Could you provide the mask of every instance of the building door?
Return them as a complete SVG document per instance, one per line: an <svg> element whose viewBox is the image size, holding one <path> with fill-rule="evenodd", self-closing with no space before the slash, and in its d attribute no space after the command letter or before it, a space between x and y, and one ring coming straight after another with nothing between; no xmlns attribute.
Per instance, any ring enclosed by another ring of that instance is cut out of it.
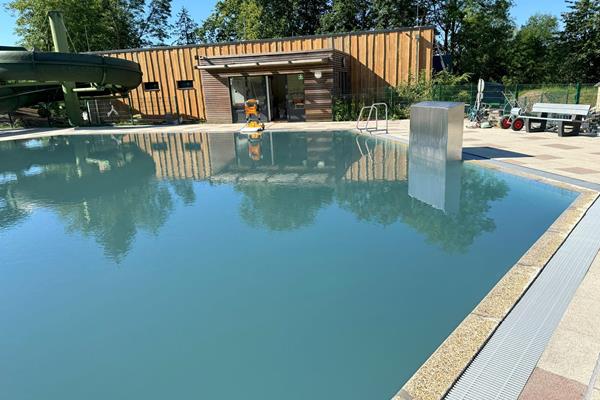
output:
<svg viewBox="0 0 600 400"><path fill-rule="evenodd" d="M275 75L271 77L269 81L271 105L271 116L274 121L305 121L304 108L304 100L305 100L303 74L288 74L286 75Z"/></svg>
<svg viewBox="0 0 600 400"><path fill-rule="evenodd" d="M275 75L270 78L269 86L271 90L270 94L271 104L271 116L273 121L288 121L287 99L286 95L287 91L286 87L287 85L287 80L286 75Z"/></svg>
<svg viewBox="0 0 600 400"><path fill-rule="evenodd" d="M303 74L290 74L286 75L287 85L287 107L288 121L305 121L305 103L304 82L304 78Z"/></svg>
<svg viewBox="0 0 600 400"><path fill-rule="evenodd" d="M229 81L231 97L233 118L233 123L241 123L245 122L244 102L249 99L254 99L258 100L260 112L260 117L262 121L268 121L268 117L267 86L265 76L250 76L246 77L243 76L239 77L231 77Z"/></svg>

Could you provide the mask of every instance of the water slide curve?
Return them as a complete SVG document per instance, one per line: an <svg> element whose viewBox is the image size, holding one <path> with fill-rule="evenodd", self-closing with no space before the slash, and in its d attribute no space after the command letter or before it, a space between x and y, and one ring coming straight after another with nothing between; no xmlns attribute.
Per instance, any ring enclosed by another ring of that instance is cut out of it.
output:
<svg viewBox="0 0 600 400"><path fill-rule="evenodd" d="M91 96L109 93L124 93L138 86L142 79L142 75L139 64L126 60L90 54L82 54L58 52L47 52L27 51L23 48L0 46L0 113L10 112L19 108L34 105L41 102L63 100L62 82L76 82L78 87L83 85L95 90L85 91L86 95Z"/></svg>

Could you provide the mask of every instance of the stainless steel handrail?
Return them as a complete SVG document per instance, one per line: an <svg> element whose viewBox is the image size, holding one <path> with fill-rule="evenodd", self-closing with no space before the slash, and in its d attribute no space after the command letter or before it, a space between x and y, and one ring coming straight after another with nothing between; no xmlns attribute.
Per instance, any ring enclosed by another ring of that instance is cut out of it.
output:
<svg viewBox="0 0 600 400"><path fill-rule="evenodd" d="M374 103L369 106L365 106L361 108L356 124L356 129L362 132L364 131L368 132L372 134L375 132L383 132L388 133L388 107L386 103L381 102L379 103ZM385 113L385 128L379 128L379 108L383 106ZM363 114L366 109L368 109L369 113L365 122L364 126L361 126L361 122L363 122ZM373 111L375 114L375 127L370 126L372 119Z"/></svg>

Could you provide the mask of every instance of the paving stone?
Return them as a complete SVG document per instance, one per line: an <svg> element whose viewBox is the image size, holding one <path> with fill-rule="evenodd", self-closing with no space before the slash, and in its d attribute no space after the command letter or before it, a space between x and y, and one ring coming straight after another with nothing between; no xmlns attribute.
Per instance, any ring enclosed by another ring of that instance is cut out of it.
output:
<svg viewBox="0 0 600 400"><path fill-rule="evenodd" d="M568 172L576 174L600 174L600 171L586 168L578 167L569 167L565 168L556 168L562 171Z"/></svg>
<svg viewBox="0 0 600 400"><path fill-rule="evenodd" d="M519 398L519 400L581 400L586 391L586 386L580 383L552 373L540 368L536 367L533 372Z"/></svg>
<svg viewBox="0 0 600 400"><path fill-rule="evenodd" d="M568 150L581 149L581 147L557 143L552 143L554 144L546 144L543 146L551 147L559 149Z"/></svg>

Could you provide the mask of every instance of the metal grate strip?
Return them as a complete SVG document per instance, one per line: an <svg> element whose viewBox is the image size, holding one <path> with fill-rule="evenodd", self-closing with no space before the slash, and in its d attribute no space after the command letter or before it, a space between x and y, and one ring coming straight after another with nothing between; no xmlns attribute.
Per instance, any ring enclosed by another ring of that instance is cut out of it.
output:
<svg viewBox="0 0 600 400"><path fill-rule="evenodd" d="M488 342L445 397L448 400L516 400L519 396L580 283L584 277L600 248L600 201L596 201L549 262L523 297L500 325Z"/></svg>

